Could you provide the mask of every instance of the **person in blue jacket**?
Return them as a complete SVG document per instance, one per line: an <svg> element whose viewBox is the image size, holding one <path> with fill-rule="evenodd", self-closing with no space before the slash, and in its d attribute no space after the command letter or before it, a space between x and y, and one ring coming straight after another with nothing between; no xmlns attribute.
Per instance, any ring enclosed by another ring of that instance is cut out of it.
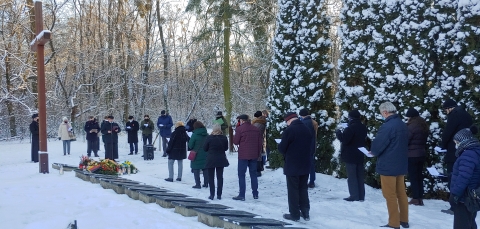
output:
<svg viewBox="0 0 480 229"><path fill-rule="evenodd" d="M167 142L168 144L167 138L170 138L172 133L171 129L173 125L172 117L168 114L167 114L165 110L161 110L161 114L158 118L157 123L157 127L158 127L160 131L160 135L162 139L162 143L163 157L166 157L167 155L166 151L167 147Z"/></svg>
<svg viewBox="0 0 480 229"><path fill-rule="evenodd" d="M455 155L458 157L453 166L450 190L450 196L449 201L453 208L454 214L454 222L453 229L476 229L477 227L475 219L478 212L469 212L464 203L465 194L467 190L476 189L480 183L480 141L474 136L479 130L474 126L463 129L457 132L454 137L454 141L456 145L456 150Z"/></svg>

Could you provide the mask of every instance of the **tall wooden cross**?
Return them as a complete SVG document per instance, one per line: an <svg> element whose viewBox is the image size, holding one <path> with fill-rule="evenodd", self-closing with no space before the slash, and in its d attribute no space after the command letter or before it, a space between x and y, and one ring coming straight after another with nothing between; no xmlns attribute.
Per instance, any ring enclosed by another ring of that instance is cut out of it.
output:
<svg viewBox="0 0 480 229"><path fill-rule="evenodd" d="M39 127L39 149L40 153L47 153L47 133L46 118L47 120L46 111L46 98L45 79L44 56L44 45L49 41L51 36L51 32L47 30L43 30L43 21L42 2L39 0L34 0L35 20L35 28L36 36L30 44L30 47L33 52L37 51L37 76L38 98ZM42 174L42 166L39 162L40 170ZM48 162L48 155L46 155L47 159Z"/></svg>

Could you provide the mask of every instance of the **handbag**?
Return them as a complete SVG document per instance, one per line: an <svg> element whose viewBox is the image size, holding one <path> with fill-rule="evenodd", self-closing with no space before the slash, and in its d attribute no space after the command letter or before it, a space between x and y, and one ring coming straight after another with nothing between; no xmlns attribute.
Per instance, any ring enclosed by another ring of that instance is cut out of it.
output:
<svg viewBox="0 0 480 229"><path fill-rule="evenodd" d="M469 212L473 213L479 211L480 211L480 187L475 188L477 189L467 189L466 192L464 200L464 204Z"/></svg>
<svg viewBox="0 0 480 229"><path fill-rule="evenodd" d="M188 156L188 159L192 161L195 160L195 159L197 152L193 150L191 150Z"/></svg>

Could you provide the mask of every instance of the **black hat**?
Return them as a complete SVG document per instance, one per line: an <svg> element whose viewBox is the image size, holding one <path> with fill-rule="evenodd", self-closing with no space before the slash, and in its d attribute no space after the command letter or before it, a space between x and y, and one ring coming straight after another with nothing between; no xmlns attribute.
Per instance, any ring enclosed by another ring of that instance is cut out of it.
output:
<svg viewBox="0 0 480 229"><path fill-rule="evenodd" d="M475 139L475 137L474 135L478 133L478 130L476 126L472 126L469 128L465 128L460 130L455 134L454 139L456 141L460 143L461 143L467 140L474 139Z"/></svg>
<svg viewBox="0 0 480 229"><path fill-rule="evenodd" d="M415 109L416 108L410 107L407 112L406 114L407 115L405 116L410 118L419 116L419 112Z"/></svg>
<svg viewBox="0 0 480 229"><path fill-rule="evenodd" d="M310 115L309 114L308 110L304 108L305 109L301 109L299 113L299 115L303 117L304 116Z"/></svg>
<svg viewBox="0 0 480 229"><path fill-rule="evenodd" d="M110 119L114 119L114 116L110 115L106 118Z"/></svg>
<svg viewBox="0 0 480 229"><path fill-rule="evenodd" d="M287 112L284 116L284 121L286 121L286 122L291 119L293 118L297 118L298 117L296 113L292 112Z"/></svg>
<svg viewBox="0 0 480 229"><path fill-rule="evenodd" d="M38 114L36 113L31 116L33 120L34 119L38 117Z"/></svg>
<svg viewBox="0 0 480 229"><path fill-rule="evenodd" d="M147 117L149 118L149 115L144 115L144 118Z"/></svg>
<svg viewBox="0 0 480 229"><path fill-rule="evenodd" d="M254 115L254 117L258 117L262 116L262 112L260 111L256 111Z"/></svg>
<svg viewBox="0 0 480 229"><path fill-rule="evenodd" d="M356 119L360 119L361 114L360 114L358 110L351 110L348 115L349 118Z"/></svg>
<svg viewBox="0 0 480 229"><path fill-rule="evenodd" d="M167 111L163 110L161 112L162 116L164 114L166 114L166 112Z"/></svg>
<svg viewBox="0 0 480 229"><path fill-rule="evenodd" d="M237 118L237 119L248 120L249 118L249 116L245 114L241 114L243 115L239 115Z"/></svg>
<svg viewBox="0 0 480 229"><path fill-rule="evenodd" d="M218 117L223 116L223 115L222 111L218 111L216 115Z"/></svg>
<svg viewBox="0 0 480 229"><path fill-rule="evenodd" d="M133 119L134 117L130 115L128 118L129 119Z"/></svg>
<svg viewBox="0 0 480 229"><path fill-rule="evenodd" d="M457 107L457 103L452 99L447 99L443 104L442 108L445 109L447 109Z"/></svg>

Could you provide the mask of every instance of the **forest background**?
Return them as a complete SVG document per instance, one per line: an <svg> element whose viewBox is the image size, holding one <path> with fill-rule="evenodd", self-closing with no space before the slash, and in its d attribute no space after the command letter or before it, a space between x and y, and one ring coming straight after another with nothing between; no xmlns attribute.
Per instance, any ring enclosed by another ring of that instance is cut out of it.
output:
<svg viewBox="0 0 480 229"><path fill-rule="evenodd" d="M442 111L441 104L446 98L453 98L473 116L477 124L480 111L480 2L473 0L278 0L192 0L188 1L138 0L44 0L43 4L44 27L52 32L52 40L46 45L45 64L47 83L47 133L53 138L63 115L69 117L78 133L82 133L83 124L91 114L101 118L112 113L118 123L124 123L130 114L141 120L146 113L155 120L161 110L167 110L174 120L184 121L194 117L210 126L217 111L223 111L230 123L240 113L252 114L257 110L271 110L269 125L269 144L274 154L277 150L273 139L278 138L285 125L281 118L285 112L308 108L320 125L317 141L316 171L338 177L346 177L334 144L334 131L350 109L359 109L369 129L369 141L373 138L382 122L378 113L378 105L385 101L392 101L403 115L410 106L417 108L430 125L427 166L442 168L442 156L432 150L438 145L446 116ZM34 20L33 0L0 0L0 140L28 139L30 116L37 111L36 53L30 51L29 43L34 37ZM444 183L427 175L425 182L428 197L443 197ZM378 176L374 173L375 159L366 162L367 184L379 188ZM278 154L273 155L272 167L282 167L282 161Z"/></svg>

